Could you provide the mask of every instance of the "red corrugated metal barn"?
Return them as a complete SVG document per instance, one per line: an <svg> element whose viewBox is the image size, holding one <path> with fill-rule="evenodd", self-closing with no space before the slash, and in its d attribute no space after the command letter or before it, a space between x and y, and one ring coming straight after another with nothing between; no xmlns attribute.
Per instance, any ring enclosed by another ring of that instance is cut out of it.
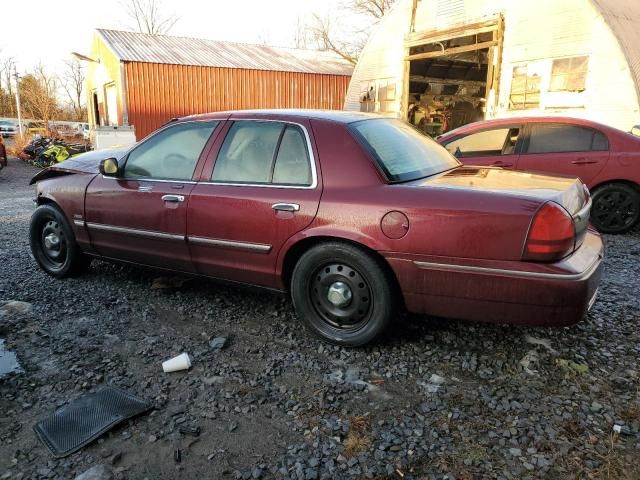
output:
<svg viewBox="0 0 640 480"><path fill-rule="evenodd" d="M154 35L99 29L95 33L88 64L87 83L89 122L94 126L134 126L137 140L144 137L172 118L202 112L262 108L299 108L342 109L353 66L331 52L283 48L161 35Z"/></svg>

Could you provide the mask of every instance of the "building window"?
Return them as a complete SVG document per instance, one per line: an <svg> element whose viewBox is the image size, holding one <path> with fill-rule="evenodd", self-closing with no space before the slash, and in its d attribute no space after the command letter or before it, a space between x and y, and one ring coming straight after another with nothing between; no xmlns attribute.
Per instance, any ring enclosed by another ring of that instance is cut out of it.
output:
<svg viewBox="0 0 640 480"><path fill-rule="evenodd" d="M541 77L534 73L529 73L528 65L521 65L513 68L512 80L510 98L510 109L516 110L521 109L531 109L538 108L540 103L540 89Z"/></svg>
<svg viewBox="0 0 640 480"><path fill-rule="evenodd" d="M580 92L585 89L586 79L588 68L588 56L581 56L554 60L552 66L552 70L550 86L550 91L559 91Z"/></svg>

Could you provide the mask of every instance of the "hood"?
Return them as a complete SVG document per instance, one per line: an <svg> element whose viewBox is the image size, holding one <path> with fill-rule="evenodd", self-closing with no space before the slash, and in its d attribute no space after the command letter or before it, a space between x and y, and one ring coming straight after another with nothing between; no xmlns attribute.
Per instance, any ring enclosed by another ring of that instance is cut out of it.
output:
<svg viewBox="0 0 640 480"><path fill-rule="evenodd" d="M116 148L97 150L84 153L73 157L53 166L47 168L36 174L30 181L30 185L34 184L41 180L62 174L83 173L95 174L99 173L99 165L102 160L109 158L115 158L120 161L130 149L130 146Z"/></svg>
<svg viewBox="0 0 640 480"><path fill-rule="evenodd" d="M572 215L580 211L588 201L588 196L582 182L576 178L539 174L535 173L506 170L495 168L464 166L452 170L442 175L419 180L411 184L418 186L452 189L483 191L521 198L535 199L543 202L551 200L561 205Z"/></svg>

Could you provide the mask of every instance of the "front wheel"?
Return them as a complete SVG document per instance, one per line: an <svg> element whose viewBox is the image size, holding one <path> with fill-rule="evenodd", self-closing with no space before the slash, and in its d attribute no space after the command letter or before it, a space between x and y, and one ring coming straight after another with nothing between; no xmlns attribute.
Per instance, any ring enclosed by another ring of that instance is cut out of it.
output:
<svg viewBox="0 0 640 480"><path fill-rule="evenodd" d="M46 204L38 207L32 216L30 227L30 244L33 255L39 265L48 274L57 278L63 278L79 273L87 268L91 259L83 254L76 242L72 230L63 213L53 205Z"/></svg>
<svg viewBox="0 0 640 480"><path fill-rule="evenodd" d="M389 324L393 315L396 302L395 293L392 282L378 260L355 246L336 242L320 244L304 253L297 263L292 275L291 284L291 294L296 313L303 323L315 334L327 342L345 346L361 346L373 340L382 333Z"/></svg>
<svg viewBox="0 0 640 480"><path fill-rule="evenodd" d="M635 226L640 218L640 193L631 186L621 183L610 183L597 188L593 193L592 199L593 203L591 211L591 222L600 232L616 234L623 233L628 231Z"/></svg>

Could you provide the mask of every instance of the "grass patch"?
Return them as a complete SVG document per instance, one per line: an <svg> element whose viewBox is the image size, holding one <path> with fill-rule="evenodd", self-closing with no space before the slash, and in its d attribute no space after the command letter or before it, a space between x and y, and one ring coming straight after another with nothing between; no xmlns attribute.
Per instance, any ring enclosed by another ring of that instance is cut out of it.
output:
<svg viewBox="0 0 640 480"><path fill-rule="evenodd" d="M364 416L353 416L349 418L349 430L346 438L343 444L345 449L344 454L346 458L351 458L361 452L370 448L372 444L372 440L370 434L370 422L368 418Z"/></svg>

